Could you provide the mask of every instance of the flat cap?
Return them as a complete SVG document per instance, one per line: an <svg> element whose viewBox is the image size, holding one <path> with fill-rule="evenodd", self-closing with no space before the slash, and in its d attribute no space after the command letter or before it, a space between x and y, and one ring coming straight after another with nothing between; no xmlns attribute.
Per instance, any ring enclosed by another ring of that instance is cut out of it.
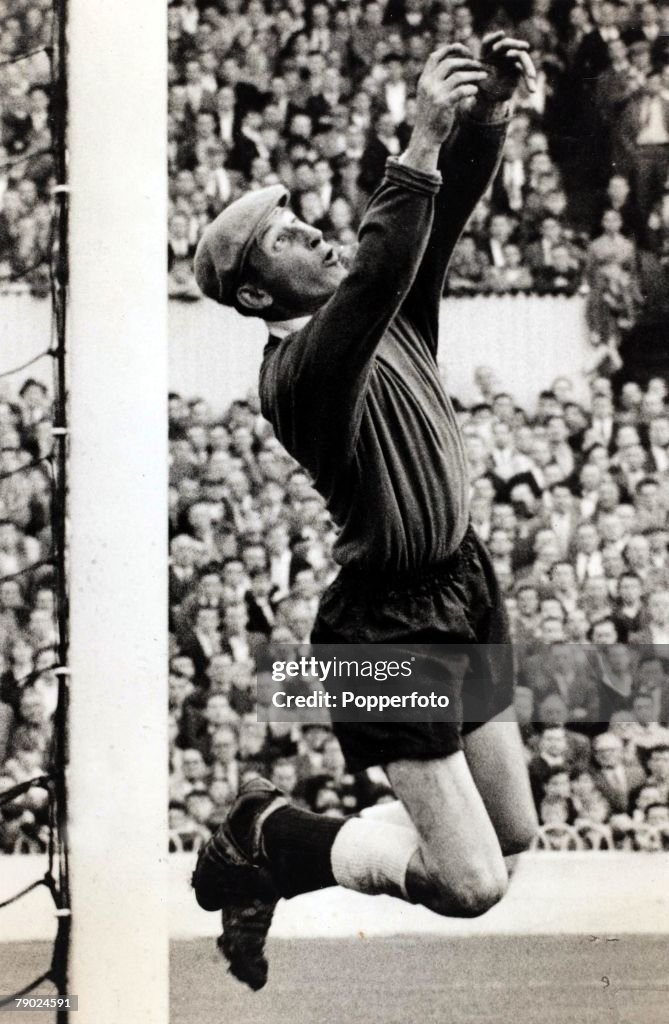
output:
<svg viewBox="0 0 669 1024"><path fill-rule="evenodd" d="M204 295L223 305L234 306L237 289L242 280L243 268L253 241L257 238L276 208L288 204L289 192L281 185L273 185L249 193L226 207L204 231L197 247L194 260L194 271L197 284Z"/></svg>

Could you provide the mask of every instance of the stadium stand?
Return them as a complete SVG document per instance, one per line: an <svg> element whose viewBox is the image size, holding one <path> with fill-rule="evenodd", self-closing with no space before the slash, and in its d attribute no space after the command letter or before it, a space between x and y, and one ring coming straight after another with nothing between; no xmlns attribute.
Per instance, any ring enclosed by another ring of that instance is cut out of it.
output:
<svg viewBox="0 0 669 1024"><path fill-rule="evenodd" d="M409 138L415 110L414 87L426 55L437 44L459 40L477 53L483 33L501 26L529 40L539 73L539 88L517 102L503 160L491 191L474 214L452 260L446 291L453 295L527 293L588 296L588 326L597 364L610 372L626 357L633 362L642 339L645 365L658 361L668 304L669 204L667 177L669 163L669 4L610 0L587 3L511 0L494 3L417 0L291 1L270 5L257 0L210 3L187 0L169 6L169 160L171 185L169 231L170 295L190 301L198 297L189 262L202 229L226 204L245 191L279 181L291 189L294 211L340 245L351 245L368 197L380 180L387 155L399 153Z"/></svg>
<svg viewBox="0 0 669 1024"><path fill-rule="evenodd" d="M2 4L0 30L0 290L13 289L44 297L49 294L47 256L50 245L51 215L50 202L54 168L51 150L50 99L51 70L48 55L44 49L50 42L52 29L50 4L44 0L14 0Z"/></svg>
<svg viewBox="0 0 669 1024"><path fill-rule="evenodd" d="M669 418L665 370L638 383L629 372L638 351L660 351L667 310L669 110L669 3L507 3L327 2L185 2L169 6L170 295L196 300L190 260L202 227L244 190L280 180L291 188L296 211L342 245L350 244L387 155L403 146L411 128L412 92L421 61L434 43L457 38L476 48L484 30L503 24L530 38L541 73L538 95L520 101L497 180L463 236L450 268L449 292L463 297L479 292L588 293L588 320L596 358L587 404L576 403L572 379L557 378L525 409L498 386L493 368L478 367L476 403L458 406L470 462L473 525L489 546L504 593L519 655L516 704L542 827L537 848L657 850L669 844ZM382 773L349 777L328 725L257 723L253 650L268 639L303 644L309 635L319 595L337 570L331 553L336 531L308 478L281 448L251 395L215 411L201 398L171 394L170 409L170 848L191 851L221 822L242 778L255 771L268 775L297 801L324 814L342 815L389 796ZM19 389L0 380L0 792L40 767L54 712L53 592L48 565L46 486L39 460L51 445L50 399L43 386L26 377ZM0 272L40 294L40 228L48 208L49 167L39 157L5 168L0 179ZM38 62L15 64L2 92L2 143L9 161L40 148L49 105ZM44 849L44 809L33 795L2 809L0 850L21 853ZM14 3L18 15L3 22L0 52L9 53L46 28L42 3Z"/></svg>
<svg viewBox="0 0 669 1024"><path fill-rule="evenodd" d="M518 653L517 713L525 741L530 775L543 826L538 849L665 849L669 835L669 685L668 681L669 597L667 510L669 499L669 427L664 380L654 379L646 392L628 385L615 403L608 379L595 378L588 410L571 401L572 381L561 377L538 396L535 410L518 409L511 395L497 393L493 370L481 366L476 374L481 401L460 411L470 462L473 524L488 544L504 591ZM253 657L260 642L307 643L319 596L336 571L331 552L336 533L321 500L302 471L278 445L251 395L217 416L202 399L170 395L171 460L170 515L171 556L170 589L172 655L170 664L171 798L172 848L190 850L223 815L240 781L250 773L266 774L305 806L338 816L389 796L382 772L352 778L345 771L338 745L326 724L257 723Z"/></svg>
<svg viewBox="0 0 669 1024"><path fill-rule="evenodd" d="M664 381L654 380L646 391L628 386L615 404L605 377L593 381L591 408L583 409L570 401L570 380L560 379L538 397L535 410L520 410L509 395L495 393L494 373L482 366L477 375L482 401L459 412L470 452L473 523L488 543L503 587L519 655L516 709L524 736L531 779L543 827L537 848L665 850L669 837L669 572L667 520L669 501L669 422ZM304 805L337 816L389 796L382 773L350 777L328 724L261 723L256 720L254 648L268 640L303 644L308 638L319 594L337 570L330 554L336 531L307 477L278 445L251 396L216 415L203 400L170 395L170 636L169 697L171 749L170 844L174 850L192 850L221 820L241 780L251 772L266 774ZM2 790L42 768L54 706L53 594L49 567L41 564L50 544L44 470L38 460L50 443L50 403L47 391L27 378L17 394L5 387L0 406L0 757ZM43 848L45 823L39 799L32 794L3 809L0 837L3 851L34 852Z"/></svg>

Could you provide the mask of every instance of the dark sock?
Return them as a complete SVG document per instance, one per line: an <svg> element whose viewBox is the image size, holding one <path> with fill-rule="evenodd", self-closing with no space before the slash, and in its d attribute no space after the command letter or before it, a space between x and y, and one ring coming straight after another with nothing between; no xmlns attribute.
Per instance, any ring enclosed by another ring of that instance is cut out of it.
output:
<svg viewBox="0 0 669 1024"><path fill-rule="evenodd" d="M346 820L320 815L292 806L286 806L278 809L267 818L262 829L264 846L273 879L279 892L286 898L338 884L332 873L330 854L336 836Z"/></svg>

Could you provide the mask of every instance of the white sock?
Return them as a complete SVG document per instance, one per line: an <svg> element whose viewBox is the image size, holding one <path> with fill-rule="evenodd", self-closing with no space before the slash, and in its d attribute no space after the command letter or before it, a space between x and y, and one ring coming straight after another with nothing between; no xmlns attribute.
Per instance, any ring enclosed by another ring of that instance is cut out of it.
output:
<svg viewBox="0 0 669 1024"><path fill-rule="evenodd" d="M406 888L406 875L410 861L419 848L419 839L415 830L378 821L364 820L356 816L347 821L337 834L331 852L331 864L334 877L341 886L369 894L379 894L383 893L408 899Z"/></svg>

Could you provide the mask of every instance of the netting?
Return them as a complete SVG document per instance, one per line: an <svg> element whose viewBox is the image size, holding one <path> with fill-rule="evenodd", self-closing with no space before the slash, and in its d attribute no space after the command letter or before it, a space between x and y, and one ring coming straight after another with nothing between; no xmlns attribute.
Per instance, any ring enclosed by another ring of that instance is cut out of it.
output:
<svg viewBox="0 0 669 1024"><path fill-rule="evenodd" d="M70 921L70 899L66 819L67 797L66 772L67 758L68 654L68 595L66 573L67 448L68 444L65 329L68 274L67 232L68 206L66 131L67 124L66 35L66 5L64 0L55 0L52 11L51 43L0 60L0 67L27 60L43 53L49 57L52 113L50 118L51 146L24 153L8 162L11 166L48 154L53 162L55 186L52 190L48 261L51 296L51 336L43 351L21 364L0 373L0 379L17 375L44 359L50 359L53 367L54 415L50 453L2 475L2 479L41 467L48 473L50 492L50 550L48 556L15 573L0 577L0 583L31 573L49 572L54 586L58 665L52 670L57 679L57 697L52 741L48 755L46 772L21 782L0 794L0 807L6 807L33 788L45 789L48 799L47 869L44 875L0 903L0 912L42 886L47 888L53 901L57 925L51 958L43 972L0 1002L0 1009L46 983L54 984L59 995L67 994ZM41 265L41 261L6 279L15 280ZM57 1010L58 1021L67 1021L68 1010Z"/></svg>

